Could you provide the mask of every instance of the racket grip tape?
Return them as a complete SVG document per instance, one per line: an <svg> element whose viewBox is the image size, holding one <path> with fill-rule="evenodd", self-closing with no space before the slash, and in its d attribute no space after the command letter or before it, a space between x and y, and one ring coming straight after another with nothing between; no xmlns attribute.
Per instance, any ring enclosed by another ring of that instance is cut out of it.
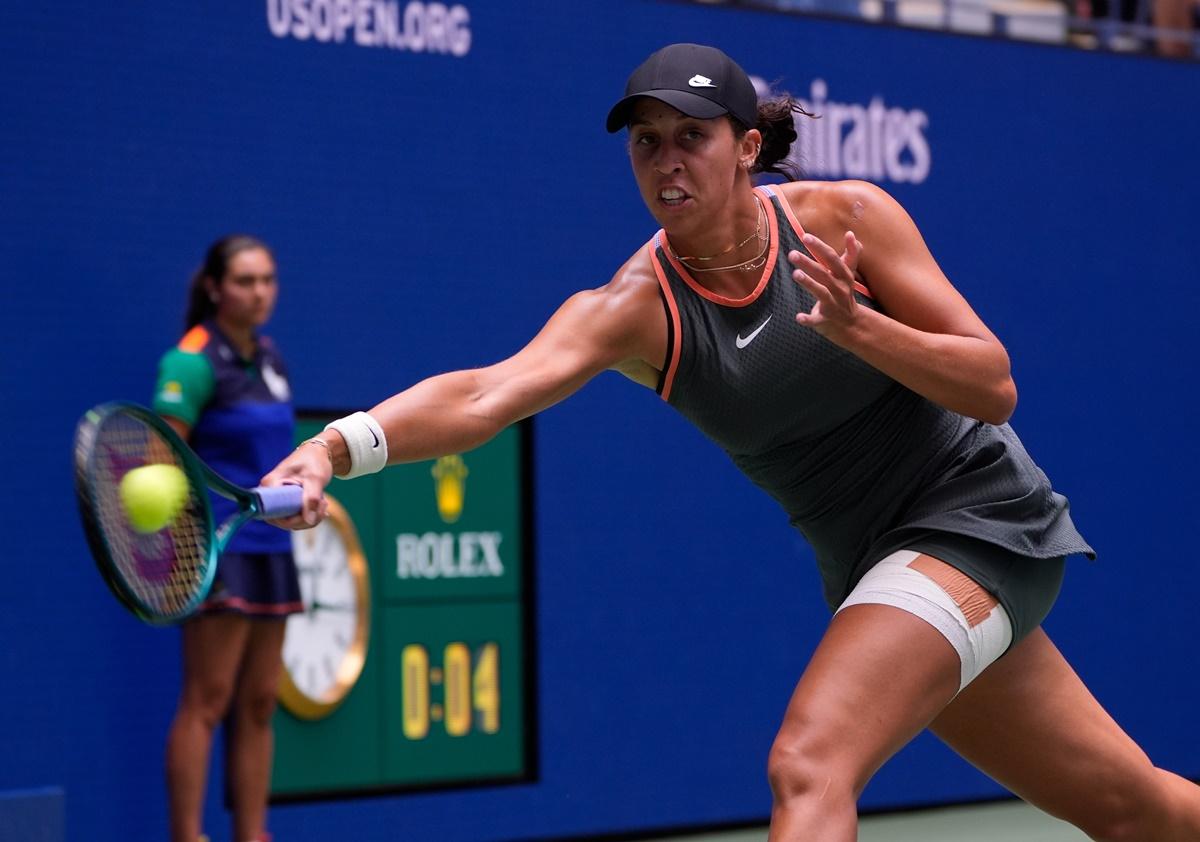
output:
<svg viewBox="0 0 1200 842"><path fill-rule="evenodd" d="M297 514L301 511L303 498L303 490L301 486L295 485L280 485L282 486L266 487L260 486L253 489L260 503L260 507L257 517L267 519L282 518Z"/></svg>

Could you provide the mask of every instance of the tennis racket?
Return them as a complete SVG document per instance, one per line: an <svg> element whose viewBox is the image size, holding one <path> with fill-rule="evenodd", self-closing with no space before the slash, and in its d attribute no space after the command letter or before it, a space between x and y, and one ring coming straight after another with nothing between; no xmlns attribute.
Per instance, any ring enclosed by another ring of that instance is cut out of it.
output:
<svg viewBox="0 0 1200 842"><path fill-rule="evenodd" d="M125 607L142 620L158 626L183 620L197 609L211 588L220 555L235 532L250 519L281 518L301 511L302 489L293 485L247 489L234 485L207 466L159 416L145 408L131 403L113 402L90 409L78 423L74 441L75 488L83 525L95 561L108 587ZM135 468L156 464L175 465L187 479L186 498L163 529L147 533L133 528L122 502L119 489L122 478ZM215 525L208 490L237 502L238 510L221 524Z"/></svg>

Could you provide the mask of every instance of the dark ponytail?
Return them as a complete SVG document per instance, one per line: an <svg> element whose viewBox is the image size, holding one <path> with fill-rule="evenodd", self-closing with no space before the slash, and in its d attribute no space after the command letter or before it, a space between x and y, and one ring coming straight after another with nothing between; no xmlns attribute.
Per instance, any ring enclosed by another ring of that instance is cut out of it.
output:
<svg viewBox="0 0 1200 842"><path fill-rule="evenodd" d="M789 94L783 93L770 98L759 100L756 127L763 139L756 162L750 169L751 174L770 173L780 175L789 181L801 180L803 173L799 164L788 156L798 136L794 118L797 113L807 117L815 117ZM739 138L748 129L731 117Z"/></svg>
<svg viewBox="0 0 1200 842"><path fill-rule="evenodd" d="M227 273L230 260L238 253L252 249L261 249L272 255L271 249L265 244L253 236L238 234L224 237L213 243L207 250L202 266L194 273L189 285L188 302L185 317L185 331L214 315L218 307L212 300L205 281L211 278L218 287Z"/></svg>

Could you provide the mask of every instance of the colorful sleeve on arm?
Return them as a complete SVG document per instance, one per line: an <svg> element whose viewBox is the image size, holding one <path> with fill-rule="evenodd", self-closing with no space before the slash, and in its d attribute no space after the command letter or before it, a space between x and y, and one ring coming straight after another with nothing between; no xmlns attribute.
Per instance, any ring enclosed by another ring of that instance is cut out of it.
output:
<svg viewBox="0 0 1200 842"><path fill-rule="evenodd" d="M205 355L174 348L166 353L160 362L153 407L158 414L177 418L187 423L189 427L194 426L202 410L212 397L214 386L214 377L211 364Z"/></svg>

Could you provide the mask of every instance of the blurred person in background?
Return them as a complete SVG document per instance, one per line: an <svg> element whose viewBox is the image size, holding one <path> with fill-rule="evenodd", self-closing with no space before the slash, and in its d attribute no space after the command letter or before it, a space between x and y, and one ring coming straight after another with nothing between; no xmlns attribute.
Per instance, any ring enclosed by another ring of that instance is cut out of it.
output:
<svg viewBox="0 0 1200 842"><path fill-rule="evenodd" d="M224 720L226 740L226 781L235 842L267 841L266 809L273 752L272 720L282 665L281 654L287 615L304 610L289 535L267 523L249 522L233 538L227 552L222 555L211 592L194 617L182 626L182 688L166 747L166 773L172 842L195 842L203 838L201 825L212 742L216 726ZM237 485L249 486L294 447L294 418L286 367L273 342L259 331L271 316L279 293L275 259L267 245L252 236L230 235L212 243L190 284L184 336L160 361L153 407L205 462ZM213 495L214 518L218 524L233 510L234 503Z"/></svg>

